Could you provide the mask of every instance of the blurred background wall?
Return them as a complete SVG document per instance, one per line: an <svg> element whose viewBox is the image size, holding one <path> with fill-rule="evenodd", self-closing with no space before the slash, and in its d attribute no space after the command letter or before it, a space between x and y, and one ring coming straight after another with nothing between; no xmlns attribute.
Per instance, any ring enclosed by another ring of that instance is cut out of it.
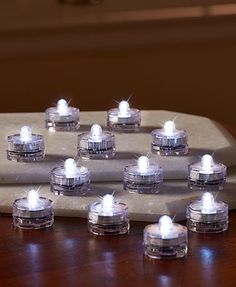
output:
<svg viewBox="0 0 236 287"><path fill-rule="evenodd" d="M219 8L215 14L203 9L206 3L199 6L196 1L189 6L183 1L174 1L176 5L167 1L167 7L160 1L159 6L153 1L148 1L135 7L135 1L123 2L123 6L115 0L105 1L100 5L93 6L60 4L55 1L43 1L39 4L35 1L16 1L10 5L5 3L0 12L5 17L0 18L0 75L1 97L0 112L28 112L43 111L48 107L56 104L57 99L63 97L71 101L71 105L77 106L82 110L106 110L117 105L115 100L127 99L131 93L131 105L141 109L164 109L207 116L223 123L236 124L235 102L236 84L236 5L227 6L225 1L217 4ZM208 7L212 7L214 1L207 1Z"/></svg>

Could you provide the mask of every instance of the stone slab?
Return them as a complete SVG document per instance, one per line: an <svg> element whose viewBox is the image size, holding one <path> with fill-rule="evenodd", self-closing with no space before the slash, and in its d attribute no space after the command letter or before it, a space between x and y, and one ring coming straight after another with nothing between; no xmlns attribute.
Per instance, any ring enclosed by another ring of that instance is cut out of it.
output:
<svg viewBox="0 0 236 287"><path fill-rule="evenodd" d="M87 208L89 204L95 201L99 201L104 194L116 192L114 195L117 201L123 202L127 204L129 208L130 219L137 221L149 221L153 222L157 221L160 216L166 214L172 216L177 221L185 219L185 211L186 207L191 201L199 198L202 193L198 191L189 191L185 180L166 180L163 189L159 194L153 195L148 195L129 193L123 190L121 183L114 183L110 182L98 183L91 185L91 191L85 196L80 197L70 196L57 196L52 193L49 185L41 185L40 187L37 185L0 185L0 213L12 214L12 204L15 199L26 196L26 192L33 188L40 188L40 195L51 199L54 203L55 216L76 217L87 217ZM236 167L230 168L225 188L225 190L215 193L217 200L221 200L229 204L230 209L236 209Z"/></svg>
<svg viewBox="0 0 236 287"><path fill-rule="evenodd" d="M153 156L164 170L164 179L183 179L187 177L187 168L189 164L200 159L200 156L206 153L214 153L215 160L222 162L228 166L236 165L236 143L232 136L219 124L207 118L197 116L166 111L142 111L142 125L140 132L131 134L123 134L115 133L117 151L116 155L113 159L105 160L89 160L91 161L80 160L80 163L88 167L91 171L91 178L93 182L108 181L121 181L122 177L123 169L125 165L134 163L137 156L150 154L151 131L156 128L161 127L163 122L167 120L176 119L177 128L187 130L189 134L189 151L188 155L180 157L169 157ZM55 166L62 165L64 160L69 157L76 157L77 135L82 132L89 131L92 124L98 123L105 127L106 125L106 112L81 112L81 129L77 132L50 132L45 129L44 118L44 113L0 114L0 183L48 183L51 169ZM16 133L24 125L30 125L34 133L43 134L45 139L46 157L43 161L34 163L19 163L6 160L7 136Z"/></svg>

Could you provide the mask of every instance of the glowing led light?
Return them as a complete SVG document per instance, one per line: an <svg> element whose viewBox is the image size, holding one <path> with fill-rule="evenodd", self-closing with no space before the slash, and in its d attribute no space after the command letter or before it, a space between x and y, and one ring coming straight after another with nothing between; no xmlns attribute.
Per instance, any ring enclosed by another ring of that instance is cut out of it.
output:
<svg viewBox="0 0 236 287"><path fill-rule="evenodd" d="M20 138L22 142L27 142L31 140L32 136L31 128L28 126L22 126L20 132Z"/></svg>
<svg viewBox="0 0 236 287"><path fill-rule="evenodd" d="M128 102L123 100L123 102L122 100L119 104L118 110L119 108L119 117L122 117L120 118L124 117L124 118L126 117L130 117L130 107Z"/></svg>
<svg viewBox="0 0 236 287"><path fill-rule="evenodd" d="M76 161L72 158L68 158L64 163L64 165L53 168L51 172L51 178L50 182L51 186L51 191L57 195L69 195L67 196L74 195L83 195L89 190L90 180L90 172L87 167L82 166L78 166Z"/></svg>
<svg viewBox="0 0 236 287"><path fill-rule="evenodd" d="M144 174L148 172L150 165L149 158L145 156L142 156L138 158L137 162L138 170L139 172Z"/></svg>
<svg viewBox="0 0 236 287"><path fill-rule="evenodd" d="M45 120L46 128L50 131L75 131L79 129L80 125L80 113L79 109L75 107L69 106L67 101L64 99L59 99L57 103L56 107L51 107L45 110Z"/></svg>
<svg viewBox="0 0 236 287"><path fill-rule="evenodd" d="M151 132L152 140L151 144L152 152L160 155L167 156L174 156L185 155L188 151L188 135L186 130L176 129L176 127L174 121L169 120L164 123L164 125L162 129L156 129Z"/></svg>
<svg viewBox="0 0 236 287"><path fill-rule="evenodd" d="M204 154L206 155L202 156L201 161L201 165L203 170L206 171L211 171L214 164L214 162L212 156L208 154Z"/></svg>
<svg viewBox="0 0 236 287"><path fill-rule="evenodd" d="M171 218L166 215L161 216L158 223L147 225L144 230L143 244L144 246L144 253L149 257L154 259L169 258L179 258L184 257L187 253L187 246L188 238L187 240L188 235L186 227L176 223L173 223Z"/></svg>
<svg viewBox="0 0 236 287"><path fill-rule="evenodd" d="M210 192L205 192L202 196L200 200L196 200L192 202L188 205L186 210L187 226L190 231L201 233L218 233L224 231L228 229L228 206L225 202L215 200L214 196Z"/></svg>
<svg viewBox="0 0 236 287"><path fill-rule="evenodd" d="M38 207L39 203L39 194L37 190L32 189L32 190L29 191L27 195L27 199L28 203L30 209L34 209L34 208Z"/></svg>
<svg viewBox="0 0 236 287"><path fill-rule="evenodd" d="M32 189L28 192L26 197L16 199L13 203L13 211L12 213L14 226L25 229L40 229L52 226L54 221L54 217L53 210L52 206L53 204L51 200L44 197L40 197L37 190Z"/></svg>
<svg viewBox="0 0 236 287"><path fill-rule="evenodd" d="M123 173L123 184L124 190L131 192L150 194L159 192L161 188L163 180L163 172L162 168L155 163L151 163L147 156L140 156L138 159L136 164L129 165L125 166Z"/></svg>
<svg viewBox="0 0 236 287"><path fill-rule="evenodd" d="M126 204L120 202L116 202L113 195L107 193L100 202L95 202L89 205L88 212L88 228L91 233L97 235L107 235L109 234L116 235L128 233L129 227L128 208Z"/></svg>
<svg viewBox="0 0 236 287"><path fill-rule="evenodd" d="M91 128L89 133L83 133L78 135L78 140L77 147L78 155L83 159L107 159L112 158L115 154L115 136L112 132L108 131L103 131L102 127L98 124L94 124Z"/></svg>
<svg viewBox="0 0 236 287"><path fill-rule="evenodd" d="M129 102L124 100L119 103L118 108L114 108L107 111L107 125L110 130L113 130L121 132L133 132L138 130L140 126L141 122L141 114L140 110L134 108L130 108Z"/></svg>
<svg viewBox="0 0 236 287"><path fill-rule="evenodd" d="M104 196L102 200L102 206L103 212L107 214L111 214L113 213L114 199L113 195L108 194Z"/></svg>
<svg viewBox="0 0 236 287"><path fill-rule="evenodd" d="M8 145L7 150L7 159L10 160L14 160L18 162L32 162L41 160L45 157L44 140L43 136L38 134L35 134L31 132L31 128L28 126L22 126L19 133L18 134L10 135L7 138Z"/></svg>
<svg viewBox="0 0 236 287"><path fill-rule="evenodd" d="M171 231L173 227L172 219L169 216L165 215L161 217L160 216L159 222L160 228L160 232L163 237L168 237L166 236L170 235Z"/></svg>
<svg viewBox="0 0 236 287"><path fill-rule="evenodd" d="M211 155L207 154L206 154L202 156L200 161L191 164L189 167L188 185L190 189L192 189L196 188L205 191L213 191L222 190L224 186L224 184L226 180L226 174L227 168L224 164L220 163L214 161Z"/></svg>
<svg viewBox="0 0 236 287"><path fill-rule="evenodd" d="M75 174L78 170L75 160L71 158L69 158L65 161L64 166L65 170L65 174L67 178L70 178L75 176Z"/></svg>
<svg viewBox="0 0 236 287"><path fill-rule="evenodd" d="M202 209L202 213L207 213L205 214L214 213L216 212L214 196L210 193L209 192L205 192L202 196L201 201Z"/></svg>
<svg viewBox="0 0 236 287"><path fill-rule="evenodd" d="M66 100L62 99L60 99L57 103L57 109L59 114L62 115L68 115L68 104Z"/></svg>
<svg viewBox="0 0 236 287"><path fill-rule="evenodd" d="M175 124L174 122L169 120L170 121L166 121L164 124L164 128L163 126L164 130L164 133L167 135L173 135L175 133L176 129Z"/></svg>
<svg viewBox="0 0 236 287"><path fill-rule="evenodd" d="M102 140L103 131L101 126L97 124L93 124L95 125L92 125L90 133L90 140L94 142L101 142Z"/></svg>

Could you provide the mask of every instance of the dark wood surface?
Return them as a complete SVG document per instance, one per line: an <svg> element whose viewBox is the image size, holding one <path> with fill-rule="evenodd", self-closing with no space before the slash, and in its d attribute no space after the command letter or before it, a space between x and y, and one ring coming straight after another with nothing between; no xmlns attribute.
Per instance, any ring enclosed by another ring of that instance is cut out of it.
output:
<svg viewBox="0 0 236 287"><path fill-rule="evenodd" d="M145 222L131 222L130 234L124 236L98 237L88 234L86 220L77 218L56 218L54 227L44 230L25 230L13 229L11 217L0 217L0 286L82 286L86 287L93 286L118 286L122 287L129 286L192 286L235 286L236 282L236 211L230 211L229 231L219 234L208 235L189 233L189 250L186 258L175 260L149 260L143 257L142 239ZM236 129L227 127L232 134L236 135Z"/></svg>

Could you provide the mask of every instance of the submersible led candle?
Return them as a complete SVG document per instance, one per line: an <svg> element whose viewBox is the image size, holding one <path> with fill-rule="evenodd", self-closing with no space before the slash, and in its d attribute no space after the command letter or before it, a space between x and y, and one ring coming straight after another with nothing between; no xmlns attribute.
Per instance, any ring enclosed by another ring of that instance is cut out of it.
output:
<svg viewBox="0 0 236 287"><path fill-rule="evenodd" d="M113 157L115 154L115 135L108 131L103 131L101 126L97 124L93 124L95 125L92 125L91 130L89 133L83 133L78 136L78 147L77 145L78 154L81 158L86 159L104 159Z"/></svg>
<svg viewBox="0 0 236 287"><path fill-rule="evenodd" d="M53 225L54 219L52 204L53 204L51 200L44 197L40 197L37 190L30 190L27 195L27 197L16 199L13 204L13 223L15 227L26 229L39 229L49 227Z"/></svg>
<svg viewBox="0 0 236 287"><path fill-rule="evenodd" d="M171 218L166 215L159 218L159 223L151 224L146 226L144 230L144 237L143 242L144 248L144 252L147 257L155 259L168 259L179 258L184 257L187 253L188 245L187 228L177 223L173 223Z"/></svg>
<svg viewBox="0 0 236 287"><path fill-rule="evenodd" d="M177 130L174 121L166 121L163 128L161 129L157 129L153 130L151 134L152 138L151 149L152 147L152 152L161 155L168 156L179 155L183 155L187 153L188 151L188 146L187 142L188 140L188 136L186 130Z"/></svg>
<svg viewBox="0 0 236 287"><path fill-rule="evenodd" d="M44 146L44 140L42 135L34 134L32 134L31 128L28 126L22 126L19 134L10 135L7 139L8 143L7 154L7 159L10 160L15 160L19 162L29 162L38 161L43 159L45 155Z"/></svg>
<svg viewBox="0 0 236 287"><path fill-rule="evenodd" d="M92 234L99 235L119 235L127 233L130 227L129 223L128 212L128 208L126 204L115 201L113 195L108 194L103 197L101 202L95 202L88 206L88 229Z"/></svg>
<svg viewBox="0 0 236 287"><path fill-rule="evenodd" d="M63 166L55 167L51 172L51 191L55 193L57 195L63 195L67 196L74 195L82 195L86 193L89 189L90 183L90 173L87 167L77 165L75 160L71 158L70 158L65 161L65 162Z"/></svg>
<svg viewBox="0 0 236 287"><path fill-rule="evenodd" d="M108 128L115 131L119 131L123 132L127 131L128 132L132 132L138 130L140 126L141 120L141 113L138 109L130 108L128 101L121 101L119 104L118 108L110 109L107 113L107 124Z"/></svg>
<svg viewBox="0 0 236 287"><path fill-rule="evenodd" d="M161 167L160 167L156 164L150 163L150 162L149 158L145 156L138 157L137 164L132 165L129 165L124 168L123 179L123 185L125 190L127 190L131 192L144 193L157 193L159 192L162 185L163 179L163 172Z"/></svg>
<svg viewBox="0 0 236 287"><path fill-rule="evenodd" d="M68 106L67 100L61 99L57 102L57 106L48 108L45 112L45 120L46 128L50 131L74 131L78 130L80 125L79 118L79 109L74 107Z"/></svg>
<svg viewBox="0 0 236 287"><path fill-rule="evenodd" d="M215 163L211 155L207 154L206 154L202 157L200 162L194 163L189 166L189 174L188 181L190 190L191 189L197 189L209 191L210 190L214 191L215 190L222 190L226 179L226 173L227 167L221 163Z"/></svg>
<svg viewBox="0 0 236 287"><path fill-rule="evenodd" d="M221 201L216 201L211 193L205 192L202 196L200 200L197 200L193 202L188 206L186 211L187 223L188 229L195 232L202 233L218 233L224 231L228 229L228 205Z"/></svg>

